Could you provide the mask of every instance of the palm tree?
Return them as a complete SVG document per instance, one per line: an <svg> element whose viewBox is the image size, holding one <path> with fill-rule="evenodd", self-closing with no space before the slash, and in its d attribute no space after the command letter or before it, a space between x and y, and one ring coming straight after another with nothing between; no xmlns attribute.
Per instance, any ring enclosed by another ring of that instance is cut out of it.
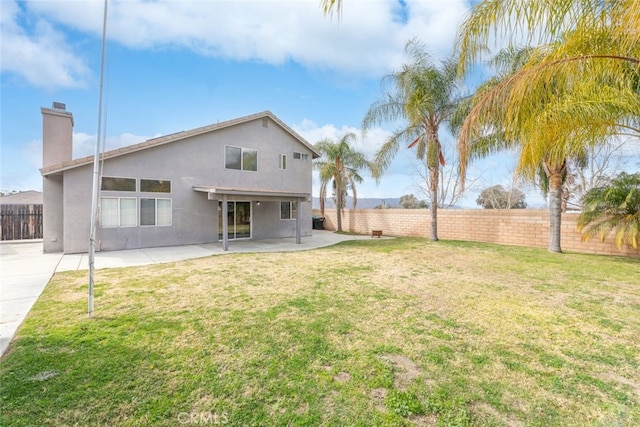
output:
<svg viewBox="0 0 640 427"><path fill-rule="evenodd" d="M481 1L462 26L458 41L460 55L459 72L463 72L488 46L489 33L516 39L528 31L529 41L537 35L539 44L532 49L528 59L518 70L474 98L472 109L461 128L459 136L460 173L464 177L467 160L474 155L474 144L486 137L487 129L498 129L507 145L517 147L519 154L518 173L533 180L538 169L543 169L549 184L550 231L549 251L560 252L560 224L562 200L562 184L568 159L583 157L588 150L616 135L640 136L638 84L639 79L640 37L637 30L640 19L640 3L634 0L535 0L524 2L517 0Z"/></svg>
<svg viewBox="0 0 640 427"><path fill-rule="evenodd" d="M428 171L431 217L431 240L438 240L437 227L438 189L440 168L444 163L439 136L439 131L442 124L446 123L450 124L454 113L461 103L456 73L457 65L454 61L444 61L440 66L436 65L421 43L413 39L407 43L405 50L411 60L399 70L385 77L382 84L388 83L391 87L382 98L371 105L363 120L362 127L365 134L371 126L398 120L406 120L406 125L393 132L378 150L374 160L374 176L378 180L390 165L398 151L400 144L407 144L407 148L416 148L416 158L425 161Z"/></svg>
<svg viewBox="0 0 640 427"><path fill-rule="evenodd" d="M614 231L616 243L620 249L625 242L636 250L639 246L640 234L640 174L631 174L621 173L606 186L593 188L582 197L584 208L578 219L578 230L582 232L583 241L598 235L602 242L610 232Z"/></svg>
<svg viewBox="0 0 640 427"><path fill-rule="evenodd" d="M325 15L333 13L334 8L336 9L339 16L341 15L342 7L342 0L321 0L321 8L322 8Z"/></svg>
<svg viewBox="0 0 640 427"><path fill-rule="evenodd" d="M356 139L355 133L346 133L338 142L328 138L324 139L315 144L316 149L321 153L321 157L314 161L314 168L319 172L321 183L319 198L321 211L324 217L324 211L327 187L331 183L337 212L337 231L342 232L342 213L350 190L353 198L353 208L356 209L357 199L356 183L362 183L363 179L359 173L359 169L365 168L371 170L371 165L365 155L353 149L351 145Z"/></svg>
<svg viewBox="0 0 640 427"><path fill-rule="evenodd" d="M534 182L538 181L550 203L550 228L549 251L560 252L562 187L567 173L566 163L570 153L559 146L555 146L556 140L552 135L542 135L535 137L522 133L510 132L507 124L509 89L515 77L526 64L531 63L538 53L533 47L517 48L510 47L501 50L489 63L496 68L497 75L481 85L465 107L465 117L459 135L459 150L461 174L464 178L467 162L503 150L515 150L519 156L519 162L516 169L516 174ZM551 98L540 98L537 104L542 111L551 102ZM552 95L556 97L562 96L561 87L553 82L556 88ZM533 116L537 121L543 113L537 112Z"/></svg>

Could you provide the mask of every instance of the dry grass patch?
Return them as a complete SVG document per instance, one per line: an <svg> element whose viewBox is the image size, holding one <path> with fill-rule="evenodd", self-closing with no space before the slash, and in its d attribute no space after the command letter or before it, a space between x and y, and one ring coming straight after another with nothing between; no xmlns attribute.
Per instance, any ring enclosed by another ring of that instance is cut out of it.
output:
<svg viewBox="0 0 640 427"><path fill-rule="evenodd" d="M225 255L177 263L98 271L96 279L96 318L86 318L86 273L56 274L34 308L0 367L0 425L176 425L187 414L201 420L223 420L230 425L541 425L640 425L639 404L640 264L633 260L569 254L558 255L539 250L454 242L431 242L420 238L350 242L310 252Z"/></svg>

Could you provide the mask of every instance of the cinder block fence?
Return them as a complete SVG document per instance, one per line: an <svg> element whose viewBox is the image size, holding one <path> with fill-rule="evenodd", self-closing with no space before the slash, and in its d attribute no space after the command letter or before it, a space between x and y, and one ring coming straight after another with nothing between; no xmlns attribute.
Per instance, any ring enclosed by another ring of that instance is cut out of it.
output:
<svg viewBox="0 0 640 427"><path fill-rule="evenodd" d="M541 209L487 210L481 209L459 210L450 210L440 209L438 213L438 235L440 239L472 241L511 245L547 248L549 239L549 211ZM355 210L344 210L342 221L344 231L370 235L372 230L382 230L384 235L397 236L429 237L431 224L430 210L425 209L359 209ZM583 242L577 228L578 213L563 213L562 218L562 229L561 246L564 251L608 255L625 256L640 258L640 250L625 246L619 249L610 237L601 243L598 238ZM331 230L336 230L336 209L326 209L324 227ZM314 210L314 215L320 215L320 210Z"/></svg>

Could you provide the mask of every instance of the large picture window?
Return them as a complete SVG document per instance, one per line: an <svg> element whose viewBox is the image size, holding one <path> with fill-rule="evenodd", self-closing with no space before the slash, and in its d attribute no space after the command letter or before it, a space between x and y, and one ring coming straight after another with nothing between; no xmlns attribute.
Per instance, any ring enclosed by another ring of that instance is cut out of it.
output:
<svg viewBox="0 0 640 427"><path fill-rule="evenodd" d="M240 147L226 146L225 149L225 168L230 169L250 171L257 171L257 157L258 153L257 150L249 149Z"/></svg>
<svg viewBox="0 0 640 427"><path fill-rule="evenodd" d="M172 223L172 208L171 199L140 198L140 226L170 226Z"/></svg>
<svg viewBox="0 0 640 427"><path fill-rule="evenodd" d="M296 219L297 213L297 202L280 202L280 219L285 220Z"/></svg>
<svg viewBox="0 0 640 427"><path fill-rule="evenodd" d="M137 216L136 198L106 198L101 198L100 223L102 228L129 227L135 227L137 224L136 220Z"/></svg>

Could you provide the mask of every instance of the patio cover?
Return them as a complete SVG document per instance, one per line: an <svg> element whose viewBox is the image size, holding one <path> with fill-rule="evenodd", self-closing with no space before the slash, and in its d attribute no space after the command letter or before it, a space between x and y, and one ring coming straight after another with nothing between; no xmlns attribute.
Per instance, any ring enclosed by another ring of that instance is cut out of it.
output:
<svg viewBox="0 0 640 427"><path fill-rule="evenodd" d="M193 186L193 191L203 192L208 193L208 200L213 200L222 201L222 217L226 218L228 214L228 207L227 203L230 195L234 200L249 201L295 201L299 203L303 201L310 200L311 195L308 193L300 193L277 190L271 190L244 188L237 188L210 186ZM296 209L296 243L301 244L301 235L300 226L301 208ZM222 233L223 239L222 246L224 251L228 250L228 226L227 221L223 221L222 228Z"/></svg>

